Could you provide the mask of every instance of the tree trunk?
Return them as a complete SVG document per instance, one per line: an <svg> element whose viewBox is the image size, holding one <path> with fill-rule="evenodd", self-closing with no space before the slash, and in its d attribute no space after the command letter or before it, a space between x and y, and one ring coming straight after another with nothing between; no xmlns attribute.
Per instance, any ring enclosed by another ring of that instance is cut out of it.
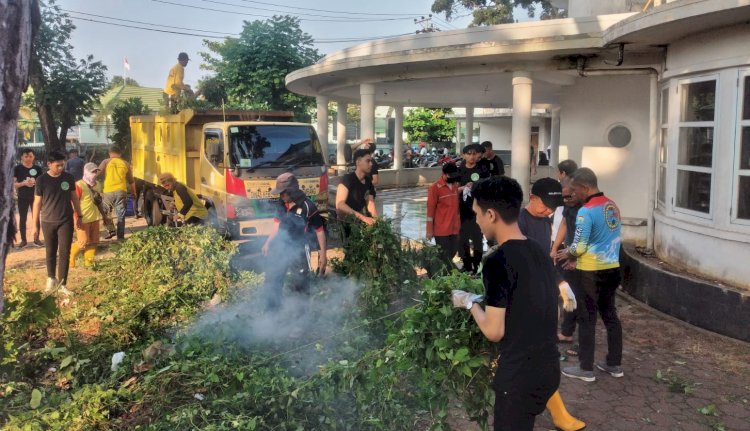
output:
<svg viewBox="0 0 750 431"><path fill-rule="evenodd" d="M64 151L66 146L60 144L60 141L57 135L57 129L53 115L49 106L45 105L42 99L42 94L37 90L45 87L44 76L41 64L36 60L32 60L29 72L29 83L35 90L34 94L36 111L37 112L47 154L51 151Z"/></svg>
<svg viewBox="0 0 750 431"><path fill-rule="evenodd" d="M68 131L73 125L65 121L61 121L60 128L58 140L58 145L61 147L55 150L65 153L66 149L67 137Z"/></svg>
<svg viewBox="0 0 750 431"><path fill-rule="evenodd" d="M12 172L15 161L15 148L17 136L17 121L22 94L28 86L28 74L33 36L40 23L40 12L37 0L0 0L0 173L0 246L0 286L4 287L5 260L15 237L15 225ZM0 314L4 308L3 289L0 287Z"/></svg>

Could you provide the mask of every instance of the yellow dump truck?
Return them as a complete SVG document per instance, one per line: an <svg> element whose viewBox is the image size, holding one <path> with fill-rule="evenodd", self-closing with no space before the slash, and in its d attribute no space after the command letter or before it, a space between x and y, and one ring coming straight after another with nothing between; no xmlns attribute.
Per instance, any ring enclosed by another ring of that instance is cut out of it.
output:
<svg viewBox="0 0 750 431"><path fill-rule="evenodd" d="M162 223L168 207L168 192L159 185L158 175L169 171L207 203L212 223L233 238L267 235L270 229L278 197L271 194L277 176L290 170L296 175L303 191L317 204L321 211L326 211L328 200L328 180L324 154L314 128L307 124L291 122L292 112L229 111L215 110L198 111L187 109L173 115L135 116L130 118L132 150L132 165L139 195L139 206L149 225Z"/></svg>

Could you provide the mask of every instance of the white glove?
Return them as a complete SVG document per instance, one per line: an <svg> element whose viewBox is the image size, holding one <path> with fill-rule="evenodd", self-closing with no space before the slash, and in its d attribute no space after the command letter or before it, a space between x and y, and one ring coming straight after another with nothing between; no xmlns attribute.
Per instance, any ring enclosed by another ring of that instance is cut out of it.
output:
<svg viewBox="0 0 750 431"><path fill-rule="evenodd" d="M563 302L563 309L568 312L574 311L577 307L577 303L576 298L570 286L567 282L563 281L558 285Z"/></svg>
<svg viewBox="0 0 750 431"><path fill-rule="evenodd" d="M452 290L452 300L454 307L460 308L471 309L474 302L478 302L482 300L483 296L481 295L463 291L461 290Z"/></svg>

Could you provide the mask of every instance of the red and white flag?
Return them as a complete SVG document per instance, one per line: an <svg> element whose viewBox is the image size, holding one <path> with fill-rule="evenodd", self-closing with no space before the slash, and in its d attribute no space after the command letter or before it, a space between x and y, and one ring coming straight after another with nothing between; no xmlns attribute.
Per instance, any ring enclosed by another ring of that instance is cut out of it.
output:
<svg viewBox="0 0 750 431"><path fill-rule="evenodd" d="M129 71L130 69L130 65L128 61L127 57L124 58L124 62L123 64L125 69Z"/></svg>

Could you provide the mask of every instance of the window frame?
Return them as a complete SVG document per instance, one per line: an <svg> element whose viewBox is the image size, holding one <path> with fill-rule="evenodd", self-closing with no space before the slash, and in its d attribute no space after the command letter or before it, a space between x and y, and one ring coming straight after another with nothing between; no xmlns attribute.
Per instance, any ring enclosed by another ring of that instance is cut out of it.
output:
<svg viewBox="0 0 750 431"><path fill-rule="evenodd" d="M659 111L660 121L660 127L659 144L657 158L657 173L656 190L657 206L665 207L668 201L668 190L667 181L669 177L669 167L668 163L670 151L669 150L669 141L670 135L669 128L670 106L669 102L670 86L668 82L660 88L660 107ZM663 190L661 186L662 179L664 183ZM662 161L662 150L664 153L664 158Z"/></svg>
<svg viewBox="0 0 750 431"><path fill-rule="evenodd" d="M750 127L750 119L743 120L744 102L744 95L746 78L750 77L750 68L740 68L737 72L737 99L735 117L736 130L735 129L732 177L732 190L730 208L730 223L743 226L750 226L750 219L738 218L740 176L750 177L750 168L744 169L740 168L743 127ZM746 108L750 111L750 105Z"/></svg>
<svg viewBox="0 0 750 431"><path fill-rule="evenodd" d="M214 169L218 172L223 173L223 171L226 167L226 150L224 132L221 128L210 127L203 130L202 135L203 143L203 147L202 156L208 163ZM218 165L213 163L210 159L207 153L208 147L206 143L206 133L212 133L217 132L221 141L222 147L222 157Z"/></svg>
<svg viewBox="0 0 750 431"><path fill-rule="evenodd" d="M674 106L677 115L674 128L673 147L668 149L668 154L672 154L674 158L673 167L671 171L674 181L672 190L671 207L674 212L704 219L713 220L714 216L716 179L717 148L719 144L720 134L719 127L721 114L720 109L720 77L718 73L707 75L702 75L676 80L676 106ZM707 167L679 164L680 137L682 129L699 128L701 127L711 127L713 131L711 162L711 166ZM703 173L711 175L709 211L707 213L678 206L677 201L680 171ZM685 86L690 84L709 81L715 81L714 117L713 121L682 121Z"/></svg>

